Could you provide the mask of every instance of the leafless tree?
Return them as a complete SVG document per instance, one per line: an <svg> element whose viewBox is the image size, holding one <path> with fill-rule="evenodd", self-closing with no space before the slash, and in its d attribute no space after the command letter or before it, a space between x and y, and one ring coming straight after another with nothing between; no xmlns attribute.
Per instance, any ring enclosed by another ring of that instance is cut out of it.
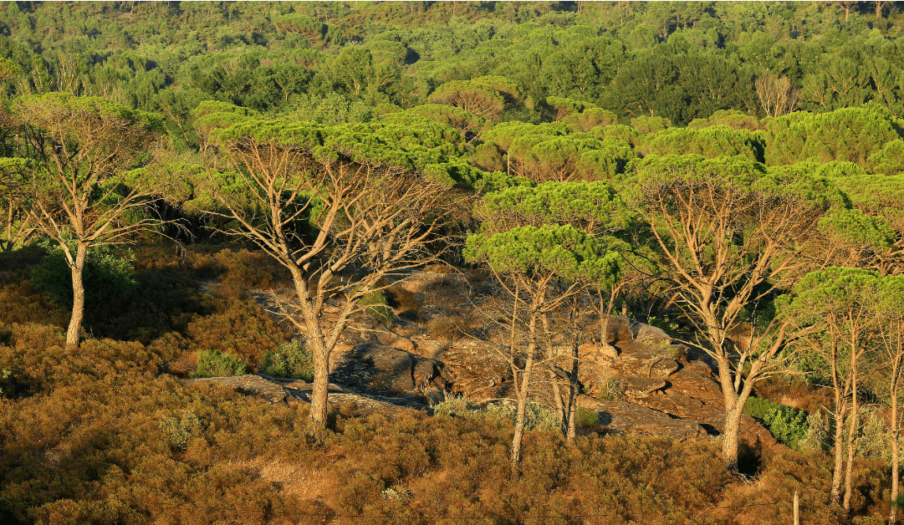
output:
<svg viewBox="0 0 904 525"><path fill-rule="evenodd" d="M896 501L899 494L900 459L899 440L901 432L901 398L904 393L904 333L904 280L900 276L893 278L896 282L891 282L886 276L885 281L892 283L884 287L879 309L879 321L877 357L880 362L880 369L876 379L885 383L877 390L890 409L891 449L891 500ZM890 509L889 518L889 525L897 524L897 506L893 504Z"/></svg>
<svg viewBox="0 0 904 525"><path fill-rule="evenodd" d="M23 202L19 191L22 181L22 176L28 169L27 162L22 159L4 159L0 165L0 213L0 224L2 224L2 238L0 238L0 251L7 252L24 243L34 234L35 229L27 212L28 206L27 202Z"/></svg>
<svg viewBox="0 0 904 525"><path fill-rule="evenodd" d="M380 286L386 277L401 278L406 271L438 260L452 244L446 225L456 209L457 193L432 179L382 163L351 157L338 150L326 159L310 147L277 138L249 134L222 141L222 150L235 172L208 180L207 190L217 205L207 213L234 221L237 226L226 231L252 241L291 273L297 304L286 311L288 320L303 332L314 356L314 383L310 421L312 429L324 428L327 423L329 358L361 299ZM333 322L328 324L323 314L327 299L337 296L345 300Z"/></svg>
<svg viewBox="0 0 904 525"><path fill-rule="evenodd" d="M800 95L799 90L793 86L792 82L786 76L779 76L771 72L767 72L757 78L756 83L756 91L763 110L767 116L774 117L778 117L792 112L797 109Z"/></svg>
<svg viewBox="0 0 904 525"><path fill-rule="evenodd" d="M67 351L78 349L85 304L83 272L89 250L94 246L126 243L137 233L156 229L161 223L148 212L148 204L159 195L161 188L154 178L130 177L128 170L150 159L155 137L153 123L127 109L97 98L83 98L64 93L52 93L47 95L23 98L18 101L13 112L22 145L31 162L22 164L15 174L7 173L3 176L14 196L13 200L26 208L17 211L32 228L53 240L62 251L71 269L74 302L66 340Z"/></svg>
<svg viewBox="0 0 904 525"><path fill-rule="evenodd" d="M716 362L725 405L722 451L731 469L737 468L739 427L744 406L756 382L782 370L785 359L780 353L796 335L789 332L790 322L776 318L762 322L758 321L757 309L804 270L808 260L801 256L810 243L808 238L822 214L819 209L801 200L710 176L642 181L640 196L633 204L661 253L661 275L676 288L676 302L698 335L696 340L685 341L710 355ZM744 323L750 324L750 336L746 345L735 345L730 336Z"/></svg>

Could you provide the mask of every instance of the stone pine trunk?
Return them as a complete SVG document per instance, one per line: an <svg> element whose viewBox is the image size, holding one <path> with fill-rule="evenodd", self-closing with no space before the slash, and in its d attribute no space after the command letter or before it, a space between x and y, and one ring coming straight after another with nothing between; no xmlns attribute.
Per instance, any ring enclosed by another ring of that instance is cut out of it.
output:
<svg viewBox="0 0 904 525"><path fill-rule="evenodd" d="M724 398L725 410L725 421L722 433L722 451L728 467L731 471L737 471L738 465L740 426L744 408L751 393L754 382L750 380L745 381L739 392L735 389L735 385L731 377L729 364L726 357L724 362L719 362L719 378Z"/></svg>
<svg viewBox="0 0 904 525"><path fill-rule="evenodd" d="M74 351L78 349L79 345L81 328L84 316L85 300L85 292L83 278L83 274L87 253L87 245L79 243L74 261L71 265L71 269L73 293L73 304L71 317L67 332L66 345L66 351Z"/></svg>
<svg viewBox="0 0 904 525"><path fill-rule="evenodd" d="M897 506L895 505L898 495L899 488L898 484L899 474L899 450L898 439L899 435L898 424L898 408L897 397L898 391L893 387L891 401L891 422L892 434L891 455L892 473L891 498L893 502L890 509L889 520L889 525L894 525L897 521Z"/></svg>
<svg viewBox="0 0 904 525"><path fill-rule="evenodd" d="M530 344L528 350L528 356L526 361L524 373L518 398L515 427L512 445L511 458L511 469L513 479L518 477L520 472L520 464L522 445L526 414L526 408L529 392L529 387L534 360L534 345Z"/></svg>
<svg viewBox="0 0 904 525"><path fill-rule="evenodd" d="M843 439L844 431L844 416L846 408L841 405L840 393L836 392L835 428L834 435L834 460L832 484L830 496L830 500L833 505L839 505L841 496L841 488L843 477L844 455L844 443Z"/></svg>
<svg viewBox="0 0 904 525"><path fill-rule="evenodd" d="M311 400L311 426L317 429L326 428L328 413L328 396L329 374L329 360L324 351L315 351L314 360L315 362L314 381Z"/></svg>

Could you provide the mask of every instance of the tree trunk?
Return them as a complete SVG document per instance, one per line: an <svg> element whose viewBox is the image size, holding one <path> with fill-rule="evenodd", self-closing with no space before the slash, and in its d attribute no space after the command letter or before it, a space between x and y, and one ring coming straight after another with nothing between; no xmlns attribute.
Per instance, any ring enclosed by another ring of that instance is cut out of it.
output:
<svg viewBox="0 0 904 525"><path fill-rule="evenodd" d="M898 432L897 393L896 389L892 389L891 406L892 411L891 416L892 439L891 450L892 475L891 492L892 502L889 515L889 525L895 525L896 521L897 510L896 501L898 496L899 462Z"/></svg>
<svg viewBox="0 0 904 525"><path fill-rule="evenodd" d="M71 318L67 332L66 345L66 351L71 352L77 350L79 346L81 328L84 316L85 300L85 295L83 279L83 273L87 252L87 245L80 243L77 248L76 257L74 263L71 267L73 294L73 304Z"/></svg>
<svg viewBox="0 0 904 525"><path fill-rule="evenodd" d="M601 315L600 332L600 345L605 346L608 342L608 333L609 315L605 313Z"/></svg>
<svg viewBox="0 0 904 525"><path fill-rule="evenodd" d="M547 369L553 393L553 397L560 428L563 434L563 436L567 434L567 427L568 423L567 416L567 409L562 399L561 388L559 383L559 379L555 372L555 361L551 361Z"/></svg>
<svg viewBox="0 0 904 525"><path fill-rule="evenodd" d="M567 444L574 445L576 438L576 398L574 385L572 385L568 407L568 423L566 437Z"/></svg>
<svg viewBox="0 0 904 525"><path fill-rule="evenodd" d="M568 445L573 445L576 437L576 418L578 386L579 360L577 344L572 344L572 364L571 377L569 383L569 397L567 405L568 409L568 427L566 437Z"/></svg>
<svg viewBox="0 0 904 525"><path fill-rule="evenodd" d="M535 339L536 325L536 315L531 315L530 326L530 335L531 341L528 346L528 353L523 376L521 382L521 389L518 395L518 400L515 429L513 439L511 457L511 469L513 480L518 478L520 471L520 465L522 442L524 430L526 411L526 406L529 392L530 378L534 361L534 356L536 349Z"/></svg>
<svg viewBox="0 0 904 525"><path fill-rule="evenodd" d="M310 292L303 272L297 267L290 264L288 267L292 276L298 300L300 304L306 330L306 343L312 351L314 359L314 382L311 395L311 407L309 425L310 430L326 429L328 412L329 359L332 348L328 348L327 343L320 326L317 314L310 300Z"/></svg>
<svg viewBox="0 0 904 525"><path fill-rule="evenodd" d="M736 402L736 406L731 410L726 410L724 428L722 434L723 443L722 444L722 452L727 464L728 469L734 472L738 471L739 430L743 404L739 410Z"/></svg>
<svg viewBox="0 0 904 525"><path fill-rule="evenodd" d="M738 459L740 424L746 402L750 395L755 380L749 377L738 392L731 377L729 364L720 362L719 367L720 384L723 391L725 406L725 421L722 433L722 450L724 458L730 471L737 472L738 468Z"/></svg>
<svg viewBox="0 0 904 525"><path fill-rule="evenodd" d="M568 416L568 405L563 402L560 382L556 372L556 368L558 360L558 348L553 345L549 339L550 330L548 318L544 315L542 318L542 322L546 336L546 356L548 377L551 385L556 412L558 418L560 431L562 432L563 436L567 436L569 423Z"/></svg>
<svg viewBox="0 0 904 525"><path fill-rule="evenodd" d="M314 430L326 428L328 413L328 402L329 368L328 356L324 355L325 352L314 350L314 382L311 397L310 428Z"/></svg>
<svg viewBox="0 0 904 525"><path fill-rule="evenodd" d="M840 406L836 402L834 444L834 462L831 495L830 501L832 505L838 505L840 501L842 480L844 461L844 443L843 439L844 429L844 415L846 411L846 407L836 408Z"/></svg>
<svg viewBox="0 0 904 525"><path fill-rule="evenodd" d="M846 511L850 512L850 505L852 494L852 470L855 450L854 445L858 423L859 416L858 411L858 403L856 357L856 352L852 352L852 388L851 390L852 400L850 422L847 440L848 453L847 464L845 470L845 491L843 501L843 506Z"/></svg>

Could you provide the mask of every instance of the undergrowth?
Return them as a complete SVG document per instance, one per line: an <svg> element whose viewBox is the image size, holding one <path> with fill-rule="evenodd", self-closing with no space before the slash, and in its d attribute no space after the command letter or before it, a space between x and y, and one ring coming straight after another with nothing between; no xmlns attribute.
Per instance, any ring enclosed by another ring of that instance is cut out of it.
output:
<svg viewBox="0 0 904 525"><path fill-rule="evenodd" d="M275 524L349 524L343 515L372 515L374 522L425 525L468 515L496 524L543 523L628 523L659 524L787 523L793 491L800 492L803 523L829 525L842 521L841 511L825 504L831 473L828 455L764 451L757 484L741 483L726 472L718 447L708 442L680 442L657 437L579 435L571 447L554 427L555 415L538 404L528 415L532 429L525 436L521 477L514 481L509 472L512 408L501 406L476 410L462 400L448 412L462 417L434 417L408 410L392 416L333 413L329 432L307 432L307 405L273 404L204 382L186 382L171 373L181 363L186 371L199 364L194 357L207 349L232 356L251 367L261 366L265 353L290 340L290 336L236 286L219 284L212 294L198 288L198 280L235 281L241 273L277 285L280 275L254 271L252 258L221 250L192 252L182 261L164 257L164 249L137 247L135 264L138 292L122 311L88 304L94 337L85 339L77 353L65 352L63 330L67 317L27 283L30 257L4 259L0 289L0 370L11 372L2 382L0 405L0 513L3 522L72 525L88 523ZM889 477L882 460L856 459L851 516L878 516L887 509ZM590 414L578 413L582 426L593 423Z"/></svg>

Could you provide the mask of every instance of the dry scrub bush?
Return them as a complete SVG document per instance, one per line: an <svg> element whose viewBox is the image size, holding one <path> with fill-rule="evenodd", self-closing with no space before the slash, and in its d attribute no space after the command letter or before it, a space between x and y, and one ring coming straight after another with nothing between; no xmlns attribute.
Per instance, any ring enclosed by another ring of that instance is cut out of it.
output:
<svg viewBox="0 0 904 525"><path fill-rule="evenodd" d="M273 348L286 337L253 302L239 296L215 297L199 293L191 281L206 272L223 272L212 254L189 255L182 264L143 263L141 249L137 251L140 290L129 312L110 319L111 325L145 312L155 313L144 323L152 342L87 339L77 355L66 354L61 326L40 309L28 319L48 324L0 324L0 370L11 370L0 399L0 515L21 521L61 525L84 523L152 523L213 524L352 523L332 514L391 516L387 523L433 524L436 517L479 516L496 523L543 523L542 515L562 516L547 523L587 523L583 516L603 514L599 522L656 524L787 523L793 489L801 490L804 523L837 523L841 517L824 503L830 479L829 461L823 454L766 454L755 484L740 484L727 474L715 446L704 443L680 443L662 439L619 436L578 436L574 448L567 447L557 431L527 433L521 477L513 482L508 474L511 426L493 418L446 418L407 413L391 419L378 415L356 420L333 414L332 433L306 433L307 407L273 404L212 385L184 383L163 372L167 362L218 344L221 351L245 355ZM857 461L853 515L884 513L888 492L888 471L877 462ZM0 316L12 316L16 300L40 300L15 281L0 289ZM275 465L304 474L294 478L274 478L262 465ZM410 491L410 498L382 498L382 494L388 489ZM175 419L180 423L178 440L167 430ZM173 320L164 310L173 306L184 308ZM200 425L183 416L194 413Z"/></svg>
<svg viewBox="0 0 904 525"><path fill-rule="evenodd" d="M820 455L781 454L765 457L758 484L739 484L726 472L715 445L626 436L579 436L570 448L556 431L527 433L522 474L517 482L510 479L508 449L512 426L490 419L429 417L411 411L389 419L378 414L362 419L336 418L333 433L304 433L307 409L269 403L212 385L182 383L159 371L163 357L139 343L88 339L80 355L66 355L60 328L14 325L0 341L0 368L11 370L17 386L0 401L0 510L24 522L63 524L94 523L276 524L319 522L297 513L390 515L394 523L436 524L436 517L479 516L498 523L543 523L541 515L563 516L548 523L584 523L587 515L604 514L603 523L685 524L730 523L736 514L746 518L735 523L786 524L792 491L800 488L806 523L837 523L839 516L823 504L829 479L827 458ZM858 463L854 513L870 512L881 503L888 477L871 463ZM299 478L274 479L261 467L270 463L299 471ZM192 436L174 444L165 426L175 418ZM382 498L388 488L410 491L410 498ZM320 501L305 500L296 494L317 489ZM318 523L352 523L339 517ZM722 514L712 506L736 506ZM193 412L200 425L183 418ZM759 502L775 506L741 508Z"/></svg>
<svg viewBox="0 0 904 525"><path fill-rule="evenodd" d="M419 316L420 310L422 305L417 299L415 294L400 286L390 286L385 291L389 298L389 305L394 308L399 317L413 321L417 321Z"/></svg>

